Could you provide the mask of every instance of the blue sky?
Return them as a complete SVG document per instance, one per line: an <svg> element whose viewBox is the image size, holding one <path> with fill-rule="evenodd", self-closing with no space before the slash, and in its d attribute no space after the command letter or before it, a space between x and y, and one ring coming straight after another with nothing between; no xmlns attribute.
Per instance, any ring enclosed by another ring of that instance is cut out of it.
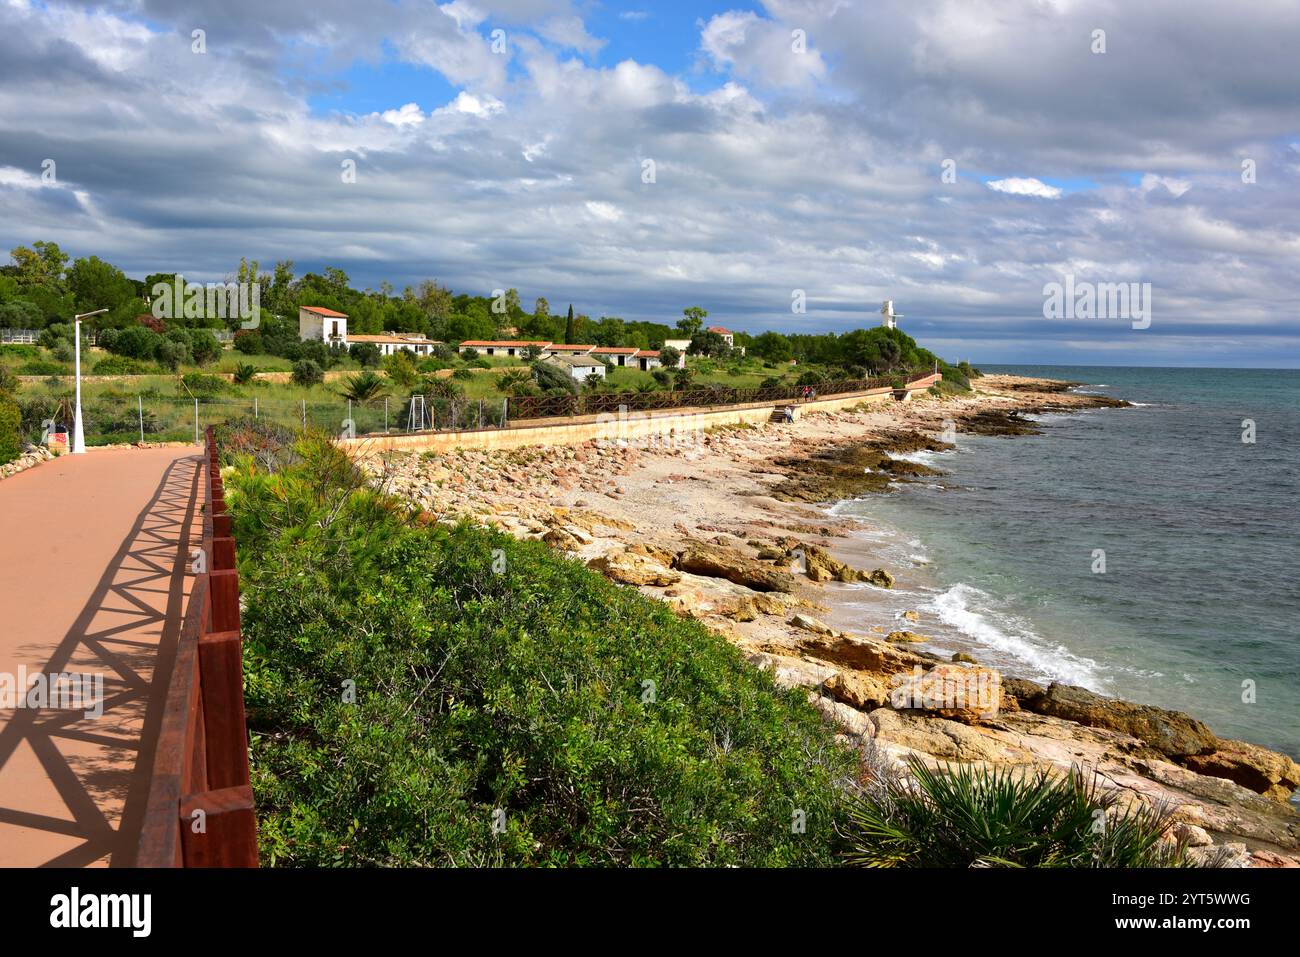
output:
<svg viewBox="0 0 1300 957"><path fill-rule="evenodd" d="M509 287L593 314L674 322L685 305L703 305L717 321L744 330L839 331L876 322L881 299L895 299L907 329L941 354L987 362L1297 366L1300 358L1300 75L1291 60L1300 43L1300 7L1263 0L1246 17L1209 1L1021 0L766 0L754 3L602 3L583 0L320 1L307 8L280 0L115 0L99 3L0 0L0 241L8 247L53 238L74 255L100 255L137 276L176 269L195 279L223 279L241 258L295 261L298 271L340 265L360 287L436 280L475 294ZM1082 284L1151 283L1152 323L1140 331L1114 318L1046 320L1044 287L1069 275ZM44 160L57 160L57 182L41 180ZM1092 52L1095 29L1106 29L1106 53ZM194 29L207 30L204 52L192 51ZM796 292L807 299L806 313L789 309Z"/></svg>

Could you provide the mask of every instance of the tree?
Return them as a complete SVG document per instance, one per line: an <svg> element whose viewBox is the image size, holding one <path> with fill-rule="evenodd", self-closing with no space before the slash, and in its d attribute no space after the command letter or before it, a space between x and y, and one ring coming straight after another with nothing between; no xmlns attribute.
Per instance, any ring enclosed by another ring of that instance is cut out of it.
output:
<svg viewBox="0 0 1300 957"><path fill-rule="evenodd" d="M731 351L725 339L718 333L705 330L694 333L687 354L726 357Z"/></svg>
<svg viewBox="0 0 1300 957"><path fill-rule="evenodd" d="M789 339L780 333L773 331L767 331L756 337L751 345L750 350L754 355L772 362L787 362L793 357L793 350Z"/></svg>
<svg viewBox="0 0 1300 957"><path fill-rule="evenodd" d="M427 318L443 320L450 316L453 310L453 297L451 291L447 288L438 284L436 280L424 280L420 285L415 299L420 309Z"/></svg>
<svg viewBox="0 0 1300 957"><path fill-rule="evenodd" d="M534 315L539 318L544 318L549 317L549 303L545 297L538 297L535 302Z"/></svg>
<svg viewBox="0 0 1300 957"><path fill-rule="evenodd" d="M100 308L112 309L126 303L138 304L134 284L117 268L95 256L76 260L66 273L66 285L75 298L78 308L87 311Z"/></svg>
<svg viewBox="0 0 1300 957"><path fill-rule="evenodd" d="M679 350L670 346L663 346L660 350L660 362L664 367L673 368L677 367L682 355Z"/></svg>
<svg viewBox="0 0 1300 957"><path fill-rule="evenodd" d="M709 315L706 310L698 306L693 306L683 309L683 319L677 321L677 329L686 336L692 338L699 332L703 325L703 320Z"/></svg>
<svg viewBox="0 0 1300 957"><path fill-rule="evenodd" d="M11 250L11 256L15 269L15 276L20 286L45 286L60 294L65 291L64 280L64 269L70 257L62 251L56 243L36 240L31 247L18 246Z"/></svg>
<svg viewBox="0 0 1300 957"><path fill-rule="evenodd" d="M568 308L564 334L564 340L565 344L573 344L575 333L575 322L573 308L571 303Z"/></svg>

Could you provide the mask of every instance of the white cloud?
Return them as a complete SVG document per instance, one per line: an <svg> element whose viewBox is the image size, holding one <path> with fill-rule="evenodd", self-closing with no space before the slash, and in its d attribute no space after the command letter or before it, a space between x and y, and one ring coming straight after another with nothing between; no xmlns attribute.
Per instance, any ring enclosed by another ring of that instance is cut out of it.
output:
<svg viewBox="0 0 1300 957"><path fill-rule="evenodd" d="M1180 197L1190 189L1192 184L1186 180L1181 180L1154 174L1143 174L1140 183L1141 188L1145 193L1157 188L1163 188L1176 197Z"/></svg>
<svg viewBox="0 0 1300 957"><path fill-rule="evenodd" d="M1062 194L1062 189L1044 183L1036 178L1007 178L989 181L985 184L994 191L1016 195L1031 196L1042 198L1053 199L1059 198Z"/></svg>
<svg viewBox="0 0 1300 957"><path fill-rule="evenodd" d="M701 47L717 69L729 71L772 87L803 87L824 79L828 71L820 52L813 48L811 39L805 35L801 45L795 41L792 28L749 12L731 11L712 17L703 27L701 33Z"/></svg>
<svg viewBox="0 0 1300 957"><path fill-rule="evenodd" d="M505 104L497 98L489 94L474 95L466 91L461 91L451 103L437 112L442 113L459 113L482 117L491 116L505 111Z"/></svg>
<svg viewBox="0 0 1300 957"><path fill-rule="evenodd" d="M562 47L573 49L588 56L596 53L606 45L606 41L592 36L587 32L583 20L575 15L550 18L538 26L537 32L546 39Z"/></svg>
<svg viewBox="0 0 1300 957"><path fill-rule="evenodd" d="M391 109L384 111L379 115L384 121L398 128L405 128L419 125L424 121L425 117L417 103L412 102L404 105L400 108L395 110Z"/></svg>

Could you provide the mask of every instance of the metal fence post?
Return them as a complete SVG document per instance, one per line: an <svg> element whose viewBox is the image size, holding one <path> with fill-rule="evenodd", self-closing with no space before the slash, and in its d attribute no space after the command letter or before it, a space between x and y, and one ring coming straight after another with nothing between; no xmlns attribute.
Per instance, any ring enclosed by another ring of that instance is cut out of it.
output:
<svg viewBox="0 0 1300 957"><path fill-rule="evenodd" d="M258 396L254 396L254 416L256 420L259 416Z"/></svg>
<svg viewBox="0 0 1300 957"><path fill-rule="evenodd" d="M142 406L142 396L138 395L138 410L140 430L140 440L143 445L144 439L144 432Z"/></svg>
<svg viewBox="0 0 1300 957"><path fill-rule="evenodd" d="M384 429L386 435L389 431L389 401L387 397L384 398Z"/></svg>
<svg viewBox="0 0 1300 957"><path fill-rule="evenodd" d="M502 406L501 425L504 429L507 425L508 419L508 398L502 398Z"/></svg>
<svg viewBox="0 0 1300 957"><path fill-rule="evenodd" d="M195 440L196 444L200 441L199 436L199 401L196 397L194 401L195 415Z"/></svg>
<svg viewBox="0 0 1300 957"><path fill-rule="evenodd" d="M307 424L306 412L305 403L305 398L301 402L301 413L302 427L305 431Z"/></svg>

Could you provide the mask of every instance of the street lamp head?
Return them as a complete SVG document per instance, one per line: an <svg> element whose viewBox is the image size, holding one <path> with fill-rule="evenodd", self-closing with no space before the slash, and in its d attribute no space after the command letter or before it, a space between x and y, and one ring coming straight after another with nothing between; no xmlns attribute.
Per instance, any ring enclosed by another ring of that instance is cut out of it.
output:
<svg viewBox="0 0 1300 957"><path fill-rule="evenodd" d="M74 315L74 322L110 311L107 307L99 309L90 312Z"/></svg>

